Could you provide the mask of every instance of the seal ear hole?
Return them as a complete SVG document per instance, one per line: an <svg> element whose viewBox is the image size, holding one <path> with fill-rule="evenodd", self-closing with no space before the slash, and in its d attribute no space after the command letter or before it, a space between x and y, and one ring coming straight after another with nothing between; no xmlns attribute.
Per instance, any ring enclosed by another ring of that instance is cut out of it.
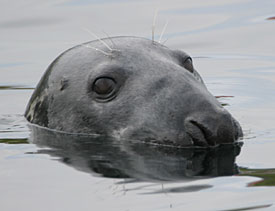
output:
<svg viewBox="0 0 275 211"><path fill-rule="evenodd" d="M184 68L185 68L192 73L194 72L194 69L192 59L193 58L189 57L185 59L182 64Z"/></svg>
<svg viewBox="0 0 275 211"><path fill-rule="evenodd" d="M63 79L65 78L61 79L60 84L60 88L59 86L60 90L61 91L62 91L67 88L69 84L69 80L67 79Z"/></svg>

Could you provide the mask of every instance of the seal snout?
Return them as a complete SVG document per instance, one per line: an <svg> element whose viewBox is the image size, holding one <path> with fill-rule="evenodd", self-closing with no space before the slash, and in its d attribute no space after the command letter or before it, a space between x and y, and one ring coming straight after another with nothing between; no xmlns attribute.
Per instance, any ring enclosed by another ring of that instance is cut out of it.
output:
<svg viewBox="0 0 275 211"><path fill-rule="evenodd" d="M214 146L220 144L233 143L242 136L242 132L241 128L239 124L227 111L223 109L211 114L208 114L204 116L201 114L186 118L184 124L187 135L192 139L194 146Z"/></svg>

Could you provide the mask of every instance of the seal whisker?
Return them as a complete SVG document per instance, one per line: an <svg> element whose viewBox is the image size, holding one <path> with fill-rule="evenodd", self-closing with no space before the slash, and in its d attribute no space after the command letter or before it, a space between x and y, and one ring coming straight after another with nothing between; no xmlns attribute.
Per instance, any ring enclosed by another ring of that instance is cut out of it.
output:
<svg viewBox="0 0 275 211"><path fill-rule="evenodd" d="M154 39L155 31L156 21L158 13L158 7L155 11L154 18L153 17L152 31L152 41L154 44Z"/></svg>
<svg viewBox="0 0 275 211"><path fill-rule="evenodd" d="M161 44L163 45L168 41L168 37L166 40L164 40Z"/></svg>
<svg viewBox="0 0 275 211"><path fill-rule="evenodd" d="M108 34L104 31L102 31L111 42L113 47L116 47L116 45L113 40L109 35L110 34ZM114 48L113 50L115 50Z"/></svg>
<svg viewBox="0 0 275 211"><path fill-rule="evenodd" d="M95 47L88 45L82 44L80 45L87 48L91 48L92 49L100 52L106 56L111 56L111 54L104 51Z"/></svg>
<svg viewBox="0 0 275 211"><path fill-rule="evenodd" d="M99 37L95 34L89 30L85 28L82 29L86 31L93 36L104 45L111 51L113 51L113 49L105 42Z"/></svg>
<svg viewBox="0 0 275 211"><path fill-rule="evenodd" d="M164 25L163 29L159 38L159 41L157 42L161 43L161 40L168 25L169 21L167 20L165 25Z"/></svg>

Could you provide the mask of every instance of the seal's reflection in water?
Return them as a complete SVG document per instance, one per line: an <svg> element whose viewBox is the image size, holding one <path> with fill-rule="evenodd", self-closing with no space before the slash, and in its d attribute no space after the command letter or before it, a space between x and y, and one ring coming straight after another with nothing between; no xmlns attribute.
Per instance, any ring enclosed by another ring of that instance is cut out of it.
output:
<svg viewBox="0 0 275 211"><path fill-rule="evenodd" d="M59 157L62 162L79 170L110 178L131 178L137 181L185 181L191 179L195 179L218 176L233 175L238 173L238 168L235 162L236 156L240 153L241 143L224 145L211 149L179 148L164 146L160 146L134 141L127 140L119 142L108 137L100 136L92 136L65 134L34 126L30 126L32 133L30 141L43 148L38 151L38 153L44 153Z"/></svg>

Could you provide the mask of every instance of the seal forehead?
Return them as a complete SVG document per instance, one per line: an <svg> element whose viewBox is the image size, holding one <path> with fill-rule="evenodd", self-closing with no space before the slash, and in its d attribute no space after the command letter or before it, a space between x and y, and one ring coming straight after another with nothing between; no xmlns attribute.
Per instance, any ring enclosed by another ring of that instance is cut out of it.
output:
<svg viewBox="0 0 275 211"><path fill-rule="evenodd" d="M99 40L97 40L86 43L79 45L82 47L90 48L90 50L91 50L98 53L99 55L104 56L110 57L119 56L121 52L126 52L127 54L132 53L142 52L143 53L147 52L149 53L153 53L154 51L159 52L163 51L164 52L170 51L169 48L161 44L144 38L134 37L115 37L113 38L107 38Z"/></svg>
<svg viewBox="0 0 275 211"><path fill-rule="evenodd" d="M143 38L129 37L119 37L117 38L107 38L102 40L114 49L112 50L109 49L99 41L94 41L83 44L69 50L63 55L59 62L58 72L64 72L61 74L75 74L75 71L79 72L80 75L84 73L87 74L93 71L97 72L105 66L112 66L116 69L115 67L120 66L126 69L137 69L145 65L149 66L154 65L152 61L168 60L166 61L175 59L172 51L166 47L162 45Z"/></svg>

